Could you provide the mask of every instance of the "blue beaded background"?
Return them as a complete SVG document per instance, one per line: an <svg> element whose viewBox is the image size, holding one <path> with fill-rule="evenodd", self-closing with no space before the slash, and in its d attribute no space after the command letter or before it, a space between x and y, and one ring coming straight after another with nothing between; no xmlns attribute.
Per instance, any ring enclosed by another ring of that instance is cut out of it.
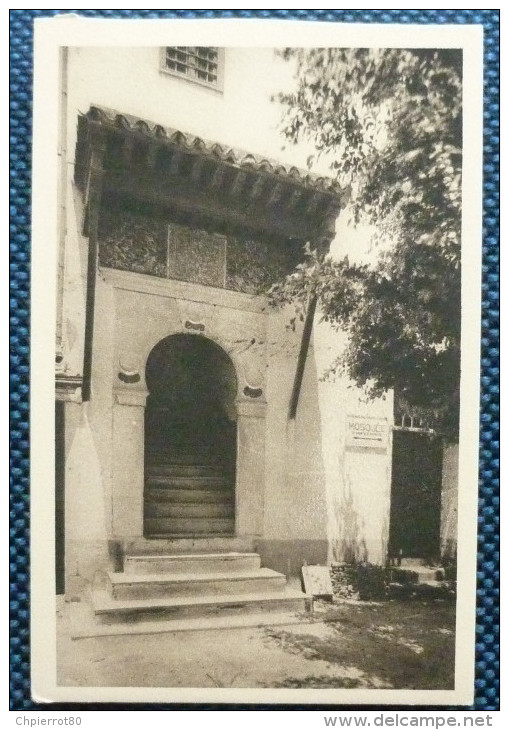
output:
<svg viewBox="0 0 509 730"><path fill-rule="evenodd" d="M499 244L499 10L151 10L10 10L10 100L10 214L10 257L11 468L10 524L11 710L77 709L162 709L163 705L94 705L68 704L38 705L30 697L29 612L29 330L32 66L33 19L71 11L89 17L126 18L190 18L251 17L314 20L337 22L367 22L482 24L484 28L484 195L482 341L482 389L480 414L480 475L475 703L471 709L484 710L499 709L499 416Z"/></svg>

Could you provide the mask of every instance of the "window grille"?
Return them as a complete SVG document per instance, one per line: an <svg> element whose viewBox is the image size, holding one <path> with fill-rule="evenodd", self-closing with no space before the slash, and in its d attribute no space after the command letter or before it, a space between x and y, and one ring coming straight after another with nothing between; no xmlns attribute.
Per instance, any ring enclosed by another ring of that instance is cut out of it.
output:
<svg viewBox="0 0 509 730"><path fill-rule="evenodd" d="M401 430L409 430L430 431L432 430L431 425L429 420L415 416L404 413L405 414L400 414L398 419L395 423L395 427Z"/></svg>
<svg viewBox="0 0 509 730"><path fill-rule="evenodd" d="M212 47L164 47L163 70L172 74L186 78L191 81L214 87L220 88L222 81L222 58L221 49Z"/></svg>

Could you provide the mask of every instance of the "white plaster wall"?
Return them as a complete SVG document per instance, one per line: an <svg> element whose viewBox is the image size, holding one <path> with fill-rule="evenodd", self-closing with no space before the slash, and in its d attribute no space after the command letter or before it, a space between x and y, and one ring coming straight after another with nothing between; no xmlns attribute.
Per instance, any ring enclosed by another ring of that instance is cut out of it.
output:
<svg viewBox="0 0 509 730"><path fill-rule="evenodd" d="M318 383L320 409L323 459L328 507L327 523L329 550L329 559L340 561L360 560L382 565L386 560L389 528L392 450L390 435L393 419L392 412L393 408L392 393L387 394L384 399L368 400L363 392L344 377L337 376ZM357 416L386 419L389 439L385 449L379 450L368 448L357 451L350 450L346 443L346 428L348 416ZM345 344L345 336L333 330L328 324L318 322L315 327L315 358L320 379L336 356L340 354Z"/></svg>
<svg viewBox="0 0 509 730"><path fill-rule="evenodd" d="M114 317L111 300L98 281L97 292L98 311L107 313L95 318L95 340L98 350L94 350L93 368L92 401L82 404L70 402L65 403L66 441L65 517L66 521L66 579L69 593L83 580L92 580L97 569L108 567L108 539L111 533L110 495L111 491L111 430L108 426L111 419L111 368L104 367L104 349L111 350L111 328ZM67 165L67 183L68 187L66 213L64 283L65 294L62 311L62 327L63 361L61 371L66 375L83 375L83 358L88 241L81 233L83 213L81 196L72 183L73 171L71 165Z"/></svg>
<svg viewBox="0 0 509 730"><path fill-rule="evenodd" d="M322 380L326 371L345 345L344 337L316 317L312 341L307 358L297 416L294 422L288 420L288 406L294 378L301 332L290 334L284 329L290 318L289 310L270 315L267 392L267 444L264 537L269 540L327 541L329 560L348 561L354 559L383 565L387 557L390 505L392 446L390 438L385 451L365 449L360 453L347 450L345 442L347 416L353 415L385 418L390 432L392 422L392 394L374 401L366 399L361 391L343 377Z"/></svg>
<svg viewBox="0 0 509 730"><path fill-rule="evenodd" d="M76 575L91 581L96 570L107 568L109 564L107 544L112 534L112 514L111 505L112 483L112 378L113 328L115 314L111 288L99 280L96 289L96 308L92 370L92 394L90 402L79 404L66 403L66 554L67 577Z"/></svg>
<svg viewBox="0 0 509 730"><path fill-rule="evenodd" d="M101 475L102 466L97 450L95 437L90 422L90 413L88 405L72 403L66 403L65 418L66 422L65 513L66 524L65 541L65 562L66 590L68 594L80 588L84 580L91 581L97 569L107 566L107 533L105 521L104 493Z"/></svg>
<svg viewBox="0 0 509 730"><path fill-rule="evenodd" d="M223 92L202 86L160 71L160 47L102 48L69 48L69 127L68 148L71 154L75 147L76 131L73 121L79 111L85 113L92 103L203 137L210 140L274 158L284 163L305 167L311 148L306 145L293 146L284 141L279 131L282 109L278 103L271 101L273 95L292 86L293 66L277 57L274 50L269 48L225 48L225 75Z"/></svg>
<svg viewBox="0 0 509 730"><path fill-rule="evenodd" d="M387 556L390 508L392 452L391 429L393 421L393 405L392 392L377 400L367 399L364 393L345 378L335 380L323 383L321 389L323 418L325 422L323 446L327 465L327 482L329 513L328 520L330 556L332 560L349 561L353 559L383 565ZM357 451L350 450L346 443L346 429L349 416L385 419L389 436L385 449L379 450L368 448ZM329 330L328 334L323 333L323 347L320 354L320 362L327 367L332 350L338 352L343 345L343 337Z"/></svg>
<svg viewBox="0 0 509 730"><path fill-rule="evenodd" d="M63 283L65 294L62 311L62 354L64 359L60 370L67 375L82 375L83 365L83 332L85 317L86 282L87 272L87 242L81 235L81 229L83 213L83 204L79 193L69 178L68 183L69 194L67 198L66 215L66 244L65 249Z"/></svg>
<svg viewBox="0 0 509 730"><path fill-rule="evenodd" d="M286 328L290 315L289 310L270 314L268 334L269 345L267 363L267 435L264 536L268 539L303 540L326 539L326 513L323 464L321 447L320 416L317 390L318 384L313 352L311 347L307 358L297 416L294 421L288 421L288 411L299 350L301 331L289 332Z"/></svg>
<svg viewBox="0 0 509 730"><path fill-rule="evenodd" d="M459 454L459 444L445 444L443 452L442 482L441 501L441 527L440 531L441 545L441 552L442 558L446 561L455 560L457 547L458 476Z"/></svg>

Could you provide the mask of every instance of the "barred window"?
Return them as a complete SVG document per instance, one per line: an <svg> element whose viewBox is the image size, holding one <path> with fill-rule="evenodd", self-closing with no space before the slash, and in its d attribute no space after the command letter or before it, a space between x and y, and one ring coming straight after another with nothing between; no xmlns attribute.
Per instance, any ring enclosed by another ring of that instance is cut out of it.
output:
<svg viewBox="0 0 509 730"><path fill-rule="evenodd" d="M222 68L223 64L222 49L211 47L164 47L162 58L162 70L176 76L184 77L188 80L219 89L222 89Z"/></svg>

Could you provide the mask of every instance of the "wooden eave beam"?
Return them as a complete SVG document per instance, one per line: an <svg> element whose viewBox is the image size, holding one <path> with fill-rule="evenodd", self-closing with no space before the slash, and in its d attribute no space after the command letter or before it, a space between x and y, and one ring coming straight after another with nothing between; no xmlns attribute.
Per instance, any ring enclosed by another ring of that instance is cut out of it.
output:
<svg viewBox="0 0 509 730"><path fill-rule="evenodd" d="M160 145L157 144L157 142L153 141L149 142L146 159L146 163L149 168L154 168L156 164L160 148Z"/></svg>
<svg viewBox="0 0 509 730"><path fill-rule="evenodd" d="M280 201L283 196L284 188L283 183L277 182L273 187L269 196L268 201L268 206L274 206Z"/></svg>
<svg viewBox="0 0 509 730"><path fill-rule="evenodd" d="M227 194L218 195L216 190L212 196L210 188L206 184L202 189L188 180L175 181L167 180L163 182L155 180L153 175L140 175L133 171L129 174L117 171L110 171L104 178L104 189L109 193L132 199L138 199L148 203L152 202L162 208L173 208L184 213L208 218L212 220L229 221L237 226L267 234L273 233L286 237L301 240L316 239L320 222L313 218L304 218L300 216L282 216L280 210L270 208L266 205L261 204L255 209L257 214L253 215L254 204L249 207L242 204L243 198L235 198Z"/></svg>
<svg viewBox="0 0 509 730"><path fill-rule="evenodd" d="M307 216L313 215L317 210L324 199L324 195L317 191L313 191L305 207L304 211Z"/></svg>
<svg viewBox="0 0 509 730"><path fill-rule="evenodd" d="M286 205L286 212L290 213L296 208L303 197L305 192L302 188L295 188L291 193Z"/></svg>
<svg viewBox="0 0 509 730"><path fill-rule="evenodd" d="M201 156L195 156L194 161L193 159L190 177L195 184L199 184L202 174L205 162L205 158Z"/></svg>
<svg viewBox="0 0 509 730"><path fill-rule="evenodd" d="M213 173L210 180L208 187L213 190L220 190L225 174L226 168L218 163Z"/></svg>
<svg viewBox="0 0 509 730"><path fill-rule="evenodd" d="M242 170L238 170L235 174L233 182L229 191L229 195L236 197L240 197L244 187L247 176L247 172Z"/></svg>
<svg viewBox="0 0 509 730"><path fill-rule="evenodd" d="M264 176L258 175L253 183L248 195L249 199L254 203L259 200L263 193L267 180Z"/></svg>

